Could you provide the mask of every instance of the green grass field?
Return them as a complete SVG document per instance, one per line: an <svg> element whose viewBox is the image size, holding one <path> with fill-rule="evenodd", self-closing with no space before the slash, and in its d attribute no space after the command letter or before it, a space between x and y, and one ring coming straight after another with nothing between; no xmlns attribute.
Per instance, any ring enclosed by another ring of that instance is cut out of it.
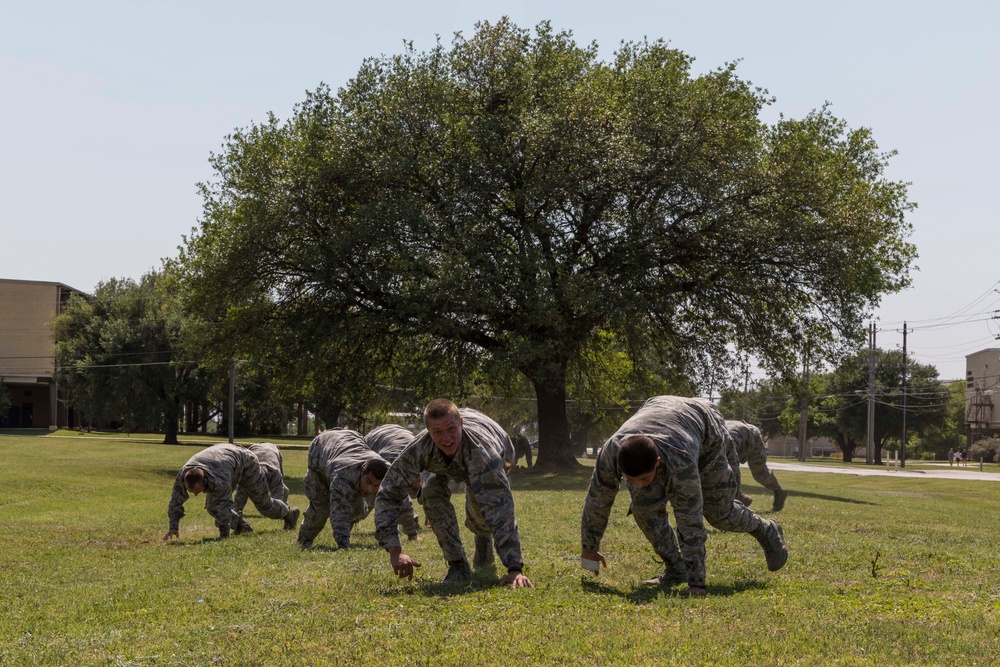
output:
<svg viewBox="0 0 1000 667"><path fill-rule="evenodd" d="M356 528L352 550L336 551L329 529L304 553L279 523L247 512L256 532L222 542L198 498L188 502L179 541L163 545L167 503L175 473L197 449L124 439L0 436L2 479L0 491L0 664L5 665L702 665L1000 665L1000 483L778 472L791 495L780 517L790 549L789 563L778 573L767 572L761 550L750 536L709 531L707 598L688 599L681 590L642 590L637 582L660 571L651 550L626 512L627 494L620 495L602 548L611 567L595 578L579 569L579 518L589 471L551 477L520 470L512 480L531 590L515 591L494 586L500 573L479 574L467 589L439 585L446 568L431 534L405 548L423 565L414 581L397 581L374 539L371 517ZM304 508L305 451L296 448L283 454L293 503ZM745 474L746 490L756 497L755 510L767 509L771 499Z"/></svg>

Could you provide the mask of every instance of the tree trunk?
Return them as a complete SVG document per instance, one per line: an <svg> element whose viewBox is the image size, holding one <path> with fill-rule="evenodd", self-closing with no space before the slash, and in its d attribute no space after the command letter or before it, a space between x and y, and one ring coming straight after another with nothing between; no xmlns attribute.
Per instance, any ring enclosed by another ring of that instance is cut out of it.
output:
<svg viewBox="0 0 1000 667"><path fill-rule="evenodd" d="M176 415L173 416L167 415L164 421L165 433L163 444L175 445L179 444L178 437L178 420Z"/></svg>
<svg viewBox="0 0 1000 667"><path fill-rule="evenodd" d="M179 399L174 398L165 402L166 410L163 416L163 422L165 433L163 444L167 444L174 445L179 444L178 438L179 422L183 415L182 405Z"/></svg>
<svg viewBox="0 0 1000 667"><path fill-rule="evenodd" d="M544 381L532 379L536 394L538 416L539 444L538 458L535 467L566 470L580 465L573 453L570 438L566 406L565 371L564 368L560 378L553 378L550 374Z"/></svg>
<svg viewBox="0 0 1000 667"><path fill-rule="evenodd" d="M848 438L846 448L843 449L843 459L845 463L853 462L853 453L856 447L856 441L852 438Z"/></svg>

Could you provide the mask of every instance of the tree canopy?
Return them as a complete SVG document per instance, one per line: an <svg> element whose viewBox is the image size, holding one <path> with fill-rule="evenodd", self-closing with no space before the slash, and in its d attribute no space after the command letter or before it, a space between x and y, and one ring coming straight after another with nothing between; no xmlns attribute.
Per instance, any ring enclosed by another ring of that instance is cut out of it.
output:
<svg viewBox="0 0 1000 667"><path fill-rule="evenodd" d="M69 404L81 410L89 419L116 423L133 430L163 431L165 444L176 444L182 405L187 401L205 402L212 379L196 363L188 359L182 344L184 321L179 300L163 289L161 275L152 271L137 282L130 279L112 279L98 284L92 297L74 294L54 322L55 353L60 367L59 382L67 391Z"/></svg>
<svg viewBox="0 0 1000 667"><path fill-rule="evenodd" d="M600 61L595 44L582 46L544 22L531 32L503 19L431 50L372 58L336 93L323 85L306 97L286 123L275 119L234 132L212 160L216 176L203 187L204 215L178 257L190 304L234 336L252 335L262 321L309 322L311 334L369 341L371 349L419 338L443 358L465 357L518 371L537 394L541 464L566 465L572 461L566 405L568 369L607 331L636 358L653 350L660 362L691 378L702 365L725 366L730 350L756 355L769 369L788 370L808 335L814 355L860 336L862 321L883 295L907 286L914 252L905 215L911 208L905 184L885 178L887 159L867 129L851 129L826 108L770 125L759 119L769 95L738 77L734 63L694 75L691 57L658 40L622 44L610 62ZM354 381L364 383L373 366L364 363Z"/></svg>

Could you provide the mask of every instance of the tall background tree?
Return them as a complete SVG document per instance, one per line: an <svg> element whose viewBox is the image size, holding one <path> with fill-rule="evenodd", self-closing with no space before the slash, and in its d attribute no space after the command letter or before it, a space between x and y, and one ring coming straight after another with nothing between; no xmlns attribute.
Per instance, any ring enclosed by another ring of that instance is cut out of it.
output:
<svg viewBox="0 0 1000 667"><path fill-rule="evenodd" d="M694 76L690 57L660 41L623 44L610 63L598 60L596 44L581 46L543 22L531 33L503 19L431 50L370 59L336 94L322 85L297 106L289 122L270 121L235 132L212 162L217 176L204 186L205 214L179 255L189 306L234 336L253 336L261 321L306 320L344 323L340 332L382 341L426 340L472 362L512 369L529 381L538 402L539 464L559 467L574 464L567 407L569 375L599 331L611 332L634 359L653 350L659 362L703 385L699 372L726 373L734 346L776 372L790 369L808 334L816 358L861 335L861 323L883 294L905 287L915 248L908 242L906 185L884 178L887 160L866 129L852 129L825 109L768 126L758 116L770 97L737 76L734 64Z"/></svg>
<svg viewBox="0 0 1000 667"><path fill-rule="evenodd" d="M55 321L53 331L60 383L67 391L69 404L78 409L90 420L118 424L127 429L163 432L165 444L176 444L183 404L190 402L197 405L204 404L213 379L197 364L182 345L185 320L179 300L164 288L161 273L150 272L137 282L130 279L112 279L98 284L91 298L75 294Z"/></svg>

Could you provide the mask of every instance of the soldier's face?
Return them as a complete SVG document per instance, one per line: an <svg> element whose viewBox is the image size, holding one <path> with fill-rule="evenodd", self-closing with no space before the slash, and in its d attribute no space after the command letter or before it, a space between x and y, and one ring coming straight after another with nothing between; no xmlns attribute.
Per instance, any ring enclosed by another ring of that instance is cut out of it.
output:
<svg viewBox="0 0 1000 667"><path fill-rule="evenodd" d="M363 495L368 496L376 494L380 487L381 481L372 474L370 473L366 473L361 476L360 485L360 490Z"/></svg>
<svg viewBox="0 0 1000 667"><path fill-rule="evenodd" d="M189 484L184 484L189 492L190 493L196 496L204 491L204 482L193 482Z"/></svg>
<svg viewBox="0 0 1000 667"><path fill-rule="evenodd" d="M653 469L647 473L641 475L635 476L624 475L626 479L634 488L639 489L645 488L651 484L655 478L657 470L660 464L660 460L658 457Z"/></svg>
<svg viewBox="0 0 1000 667"><path fill-rule="evenodd" d="M461 417L456 415L447 415L440 418L426 418L426 426L432 440L438 449L446 456L454 456L457 452L462 440L462 427L463 423Z"/></svg>

